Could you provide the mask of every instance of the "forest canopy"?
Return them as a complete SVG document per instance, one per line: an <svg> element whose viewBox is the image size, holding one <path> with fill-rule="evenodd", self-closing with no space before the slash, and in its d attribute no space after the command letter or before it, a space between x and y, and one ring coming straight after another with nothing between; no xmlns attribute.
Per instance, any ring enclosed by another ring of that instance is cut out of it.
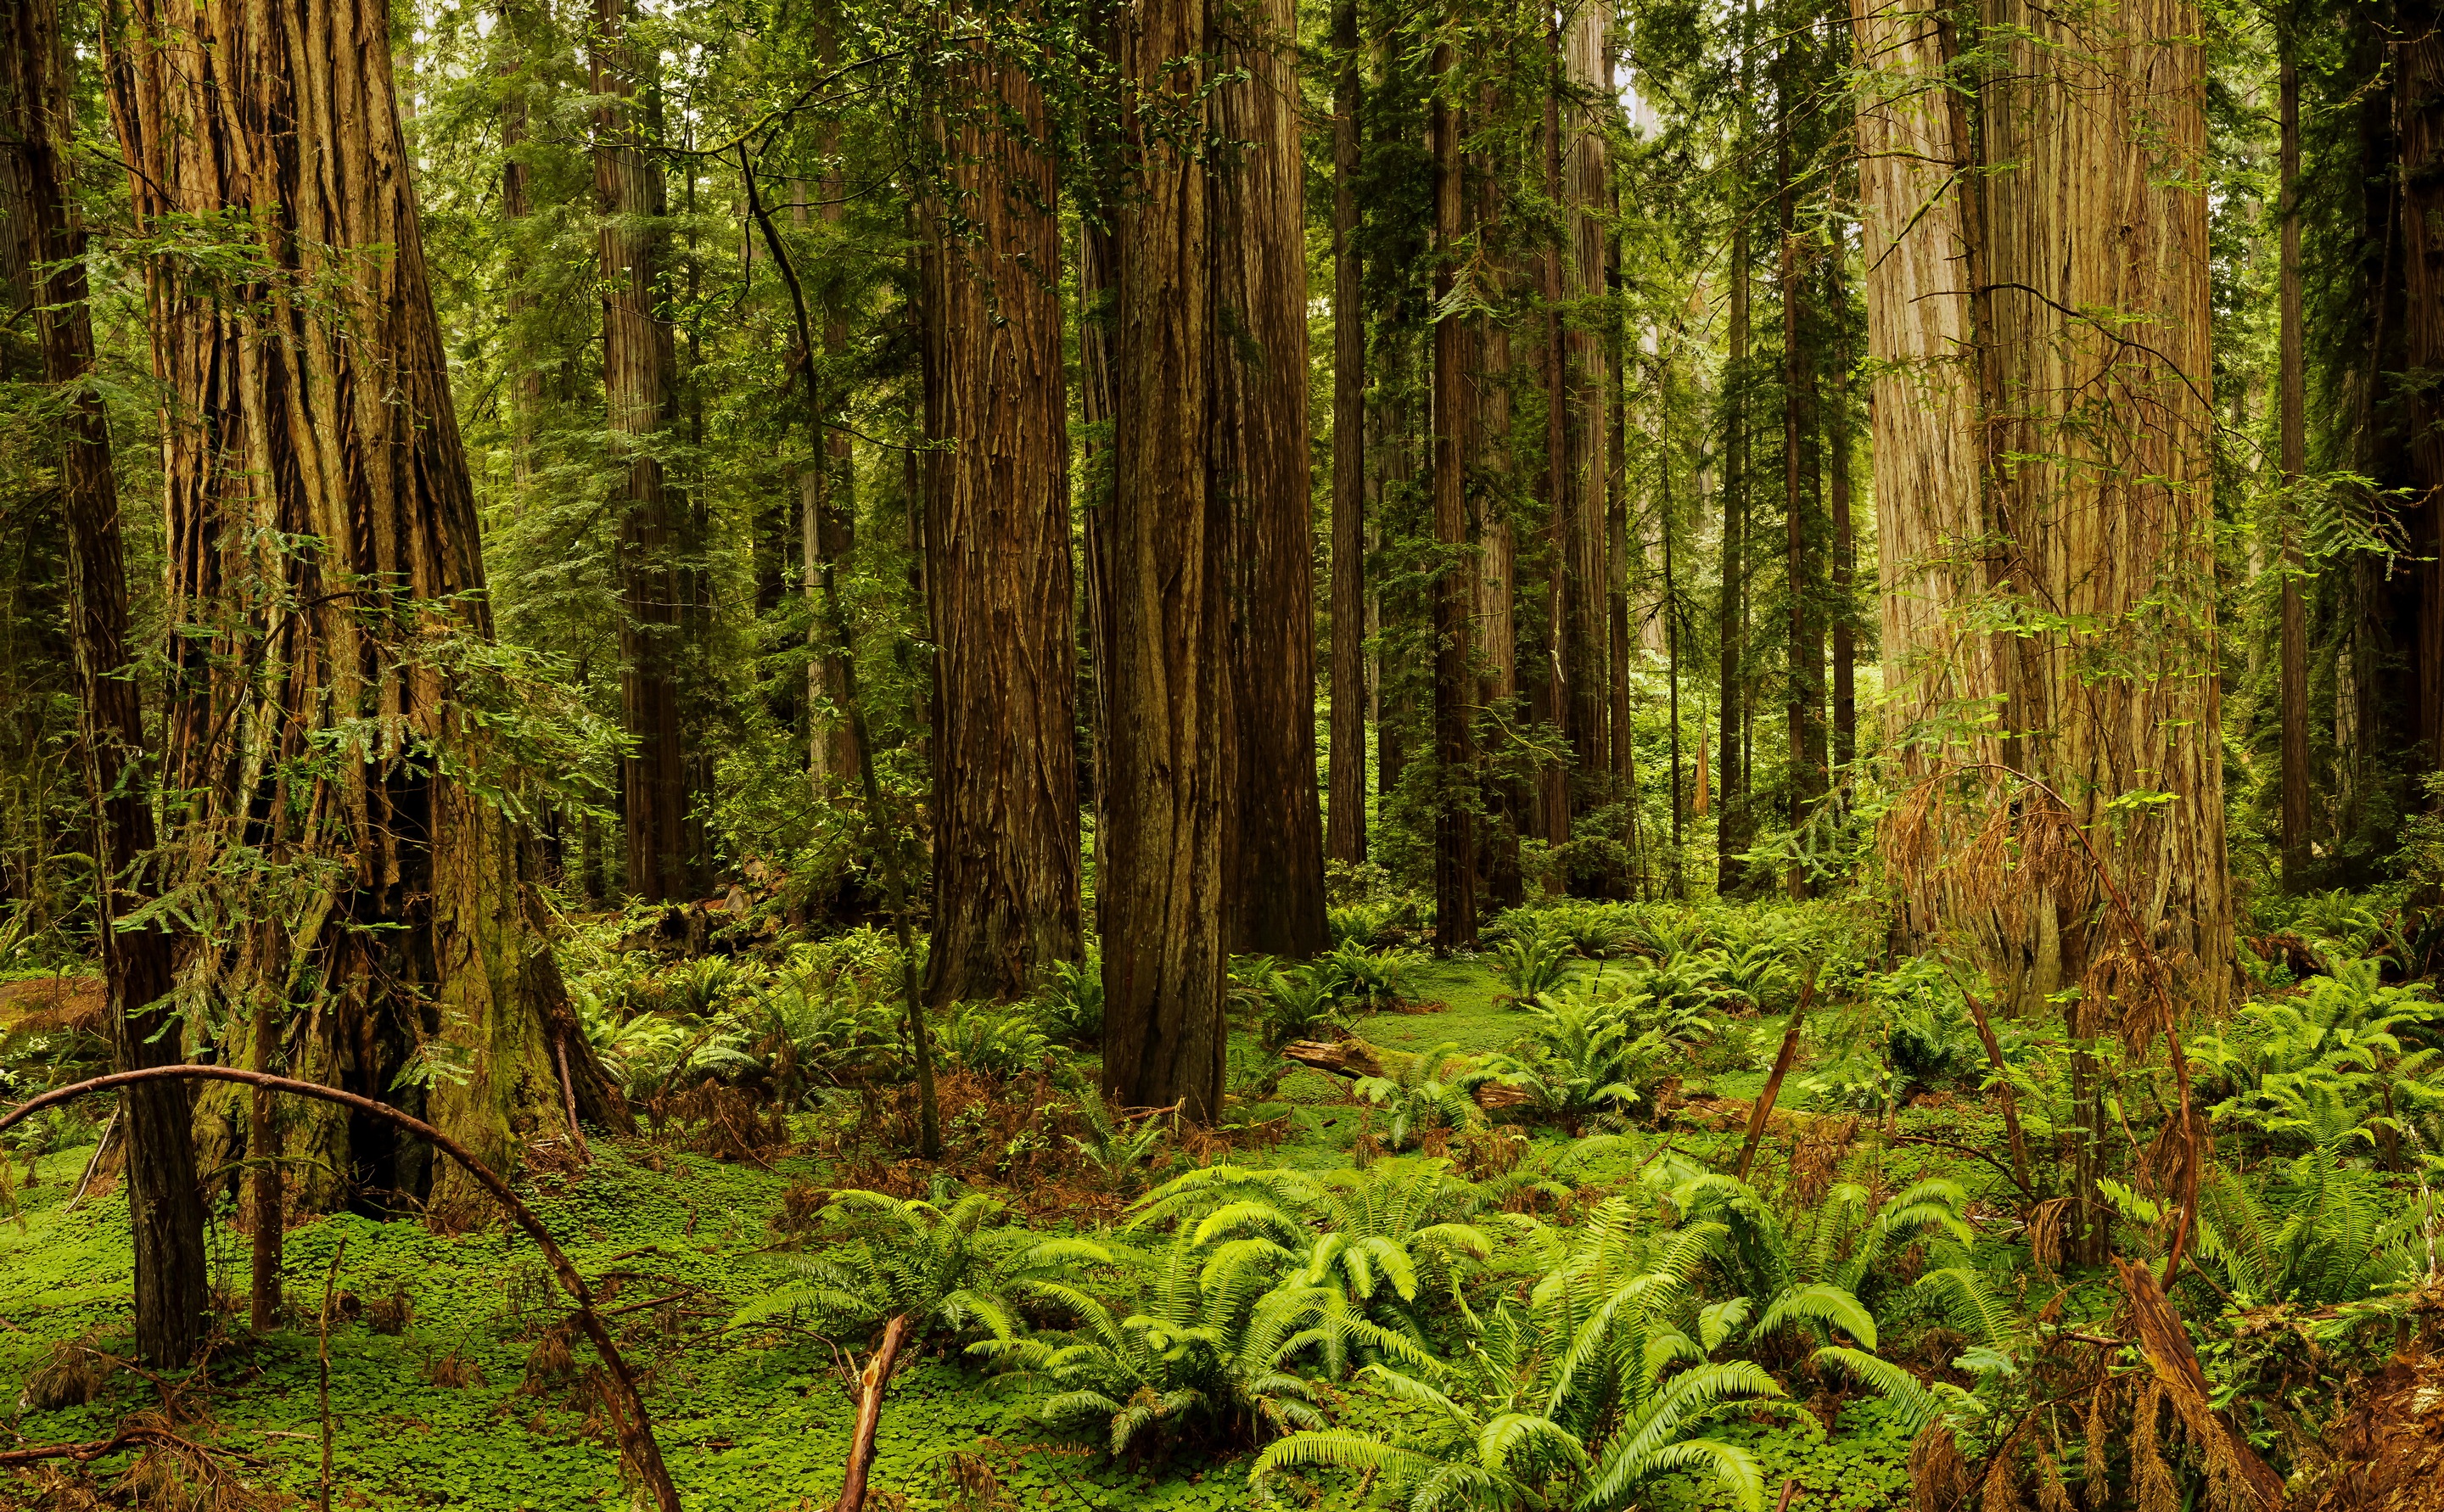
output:
<svg viewBox="0 0 2444 1512"><path fill-rule="evenodd" d="M2444 1134L2444 13L2429 2L1434 0L11 0L0 29L0 1507L647 1506L1681 1508L2438 1510L2436 1174Z"/></svg>

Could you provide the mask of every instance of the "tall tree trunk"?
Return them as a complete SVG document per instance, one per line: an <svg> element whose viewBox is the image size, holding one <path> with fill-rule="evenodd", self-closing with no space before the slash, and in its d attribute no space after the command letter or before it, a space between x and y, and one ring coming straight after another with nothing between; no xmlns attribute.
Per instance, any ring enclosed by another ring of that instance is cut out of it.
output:
<svg viewBox="0 0 2444 1512"><path fill-rule="evenodd" d="M1308 376L1304 164L1293 0L1258 0L1219 11L1223 68L1243 77L1214 97L1220 138L1241 144L1234 162L1210 175L1214 328L1235 336L1214 343L1209 484L1227 539L1231 731L1226 749L1235 811L1224 831L1227 929L1232 950L1305 960L1326 949L1324 854L1315 745L1315 622L1308 438Z"/></svg>
<svg viewBox="0 0 2444 1512"><path fill-rule="evenodd" d="M529 116L528 72L538 53L528 34L532 19L518 0L502 0L496 9L500 71L504 76L500 126L502 149L501 212L510 233L511 264L508 270L507 322L521 340L531 304L524 267L516 253L519 225L532 214L530 172L527 159ZM534 436L545 397L543 372L533 360L516 357L509 381L509 432L513 484L522 492L531 483Z"/></svg>
<svg viewBox="0 0 2444 1512"><path fill-rule="evenodd" d="M2309 799L2306 640L2296 496L2286 496L2282 511L2279 626L2280 840L2283 885L2296 892L2305 886L2309 860ZM2301 274L2299 80L2293 40L2285 37L2280 75L2280 165L2281 221L2279 284L2279 461L2285 489L2296 491L2305 470L2305 336Z"/></svg>
<svg viewBox="0 0 2444 1512"><path fill-rule="evenodd" d="M1542 497L1547 512L1546 549L1546 607L1545 647L1534 684L1542 694L1536 713L1552 736L1568 745L1574 663L1569 648L1572 613L1569 345L1564 307L1573 228L1567 215L1542 255L1544 323L1542 360L1546 419ZM1564 205L1566 189L1562 101L1565 77L1565 40L1557 18L1548 18L1546 72L1540 139L1546 199L1557 207ZM1556 850L1570 839L1570 769L1565 762L1547 761L1538 767L1535 834ZM1557 869L1547 874L1546 887L1557 890L1563 880Z"/></svg>
<svg viewBox="0 0 2444 1512"><path fill-rule="evenodd" d="M1685 894L1683 854L1685 813L1683 789L1680 681L1682 610L1678 596L1676 564L1676 510L1672 490L1675 463L1673 438L1675 353L1680 334L1676 323L1669 344L1660 346L1657 355L1657 480L1659 491L1657 530L1660 540L1669 733L1671 847L1669 894L1676 899Z"/></svg>
<svg viewBox="0 0 2444 1512"><path fill-rule="evenodd" d="M1503 720L1515 718L1521 685L1517 640L1517 552L1507 475L1511 439L1511 353L1509 328L1497 321L1481 322L1481 375L1485 382L1479 427L1483 463L1502 475L1486 492L1475 512L1479 544L1477 617L1482 668L1479 690L1485 707L1502 711ZM1479 843L1488 906L1496 911L1517 907L1525 900L1519 831L1527 797L1516 778L1489 760L1482 786L1487 823ZM1478 208L1479 225L1490 225L1498 215L1496 179L1489 173Z"/></svg>
<svg viewBox="0 0 2444 1512"><path fill-rule="evenodd" d="M1110 535L1115 507L1113 428L1116 379L1113 342L1118 289L1117 199L1109 198L1079 205L1078 300L1079 408L1086 441L1081 533L1089 689L1090 739L1097 876L1109 876L1112 792L1112 618L1116 587L1111 575ZM1119 31L1118 0L1090 9L1088 24L1115 77L1125 78L1126 56ZM1104 126L1090 137L1090 149L1108 160L1119 151L1115 134ZM1108 934L1106 894L1098 888L1096 933ZM1110 121L1120 102L1104 100L1090 120Z"/></svg>
<svg viewBox="0 0 2444 1512"><path fill-rule="evenodd" d="M645 72L626 41L632 0L594 0L594 33L588 44L592 91L596 95L594 162L601 214L598 279L603 313L603 375L608 426L626 476L619 493L615 565L620 618L622 722L636 747L621 763L628 890L647 901L682 901L696 890L686 829L694 800L682 716L686 503L669 484L653 440L676 417L675 334L657 309L668 233L656 223L665 209L660 167L638 144L645 124L636 106Z"/></svg>
<svg viewBox="0 0 2444 1512"><path fill-rule="evenodd" d="M1043 94L1022 65L957 22L936 109L947 191L930 210L924 385L928 411L924 483L935 696L933 740L934 909L925 993L931 1005L1023 997L1046 965L1077 959L1082 946L1075 743L1075 641L1067 498L1057 180Z"/></svg>
<svg viewBox="0 0 2444 1512"><path fill-rule="evenodd" d="M1567 407L1564 482L1568 590L1562 647L1567 697L1565 718L1575 775L1573 815L1600 806L1609 800L1606 522L1607 344L1598 326L1596 302L1602 297L1610 234L1603 214L1610 198L1608 154L1601 121L1612 96L1606 40L1611 8L1602 0L1586 0L1572 12L1565 46L1565 78L1569 98L1565 194L1567 241L1564 295L1572 309L1565 336ZM1602 875L1586 878L1601 887Z"/></svg>
<svg viewBox="0 0 2444 1512"><path fill-rule="evenodd" d="M861 759L853 723L846 715L847 665L820 604L822 573L845 563L855 544L856 491L852 437L846 430L833 425L819 438L809 436L810 465L800 476L800 539L803 590L812 610L806 691L809 777L821 795L858 784ZM819 132L819 152L824 163L817 213L829 242L842 236L848 197L838 120L826 120ZM835 294L824 298L823 350L826 371L835 372L846 359L851 332L844 306ZM822 67L827 73L837 66L837 21L826 17L817 45ZM827 409L838 411L842 397L836 391L828 396Z"/></svg>
<svg viewBox="0 0 2444 1512"><path fill-rule="evenodd" d="M1457 88L1453 46L1439 45L1433 63L1432 122L1435 251L1435 286L1438 309L1435 331L1433 503L1435 539L1442 554L1434 587L1435 848L1435 947L1441 953L1473 947L1477 936L1474 693L1472 634L1475 596L1467 504L1467 468L1475 444L1472 322L1439 308L1452 293L1469 228L1461 144L1463 114L1453 95Z"/></svg>
<svg viewBox="0 0 2444 1512"><path fill-rule="evenodd" d="M1782 93L1776 154L1779 280L1784 354L1783 388L1784 498L1788 643L1787 655L1786 708L1792 825L1805 823L1809 804L1824 792L1824 775L1811 759L1820 739L1812 728L1820 690L1821 658L1817 656L1808 601L1812 567L1803 488L1803 439L1808 424L1804 391L1808 376L1803 320L1804 282L1794 224L1796 190L1792 180L1790 95L1787 86ZM1792 896L1807 897L1810 886L1804 865L1794 865L1786 880ZM1787 74L1791 63L1786 52L1782 67Z"/></svg>
<svg viewBox="0 0 2444 1512"><path fill-rule="evenodd" d="M489 1164L505 1169L527 1137L563 1132L569 1099L590 1117L622 1116L575 1023L531 894L531 850L514 821L452 773L494 761L469 704L491 695L456 671L446 642L491 633L472 489L457 432L389 72L388 8L375 0L298 0L254 8L222 0L131 0L104 34L112 110L140 228L210 215L250 227L261 261L226 279L166 257L145 268L163 424L173 684L165 742L170 782L194 796L182 882L218 897L235 857L256 857L303 885L292 908L262 908L248 883L226 905L249 920L186 965L184 986L231 1011L227 1056L253 1060L252 1010L268 1003L293 1074L409 1102ZM291 1115L286 1152L301 1173L301 1206L327 1207L344 1198L344 1173L362 1170L375 1189L419 1189L419 1152L343 1116ZM243 1146L231 1097L204 1097L195 1115L207 1165L228 1164ZM443 1224L474 1218L490 1202L468 1177L432 1173L428 1210ZM581 1084L564 1099L554 1052L565 1051ZM303 58L362 60L363 67L294 69Z"/></svg>
<svg viewBox="0 0 2444 1512"><path fill-rule="evenodd" d="M1632 630L1630 564L1632 553L1631 507L1627 473L1628 348L1619 315L1607 313L1603 344L1610 374L1605 480L1607 534L1608 651L1606 686L1610 764L1607 802L1619 806L1623 816L1624 862L1614 888L1618 896L1644 895L1649 858L1641 823L1629 671L1636 647ZM1616 301L1621 290L1620 243L1617 232L1605 235L1606 287ZM1613 209L1618 215L1618 192L1614 191Z"/></svg>
<svg viewBox="0 0 2444 1512"><path fill-rule="evenodd" d="M1913 799L1900 804L1886 847L1912 886L1905 931L1960 936L2026 1012L2074 987L2066 1028L2080 1041L2120 1030L2139 1048L2157 1025L2148 993L2116 994L2089 976L2148 949L2200 1008L2219 1009L2230 987L2231 917L2223 832L2208 423L2209 267L2202 159L2204 71L2197 13L2185 0L2122 0L2082 24L2007 0L1976 43L1952 34L1948 17L1854 0L1861 53L1881 63L1859 119L1870 345L1877 376L1874 451L1891 731ZM2083 1047L2072 1055L2074 1260L2101 1261L2107 1225L2097 1189L2108 1079ZM2014 767L2059 794L2084 838L2007 872L1978 861L1977 837L2045 802L2000 774ZM1994 707L2001 727L1963 728L1956 710ZM2107 890L2132 909L2140 942L2114 924ZM1970 57L1993 59L1984 80L1964 75Z"/></svg>
<svg viewBox="0 0 2444 1512"><path fill-rule="evenodd" d="M1852 451L1847 380L1851 360L1846 341L1835 353L1827 442L1832 544L1831 585L1832 707L1834 762L1845 767L1857 758L1856 637L1856 558L1851 479ZM1841 319L1845 301L1836 258L1830 273L1831 291L1827 306Z"/></svg>
<svg viewBox="0 0 2444 1512"><path fill-rule="evenodd" d="M1741 705L1744 698L1746 461L1746 387L1750 323L1750 262L1748 228L1744 219L1734 223L1731 235L1729 351L1723 379L1727 391L1717 637L1719 678L1715 784L1717 791L1717 890L1729 894L1746 878L1749 841L1742 777Z"/></svg>
<svg viewBox="0 0 2444 1512"><path fill-rule="evenodd" d="M1138 175L1117 215L1118 281L1114 326L1114 495L1107 507L1109 728L1101 897L1106 1023L1104 1090L1120 1106L1179 1106L1191 1119L1208 1121L1221 1111L1227 950L1222 917L1228 680L1220 557L1224 521L1211 499L1204 462L1211 422L1213 317L1207 170L1172 120L1149 122L1146 111L1196 112L1206 83L1202 64L1212 42L1202 0L1147 0L1137 9L1127 70L1138 85L1121 129Z"/></svg>
<svg viewBox="0 0 2444 1512"><path fill-rule="evenodd" d="M1326 856L1353 866L1366 858L1364 475L1366 371L1362 273L1358 245L1357 177L1361 169L1362 91L1357 0L1334 0L1330 42L1334 59L1333 147L1334 357L1331 587L1331 695Z"/></svg>
<svg viewBox="0 0 2444 1512"><path fill-rule="evenodd" d="M74 123L73 59L61 28L57 0L26 0L9 11L0 42L0 181L9 210L6 256L25 276L44 381L62 390L66 405L54 429L58 490L66 531L70 623L79 697L79 751L97 834L90 852L102 861L95 924L108 992L107 1028L115 1070L132 1070L183 1060L180 1038L164 1005L172 990L176 938L160 926L120 930L119 921L155 895L144 871L156 840L139 684L132 675L129 605L120 509L102 401L92 387L96 354L85 303L84 237L69 209L69 151ZM121 1092L134 1262L134 1317L137 1352L145 1359L173 1369L186 1365L201 1337L208 1289L207 1255L187 1092L158 1081Z"/></svg>
<svg viewBox="0 0 2444 1512"><path fill-rule="evenodd" d="M2418 764L2432 769L2444 763L2444 397L2435 379L2444 373L2444 8L2431 0L2398 0L2395 17L2393 118L2398 136L2398 207L2401 285L2400 428L2406 434L2413 504L2408 523L2413 553L2420 561L2406 583L2415 599L2402 646L2414 678ZM2415 806L2433 806L2416 788L2404 800Z"/></svg>

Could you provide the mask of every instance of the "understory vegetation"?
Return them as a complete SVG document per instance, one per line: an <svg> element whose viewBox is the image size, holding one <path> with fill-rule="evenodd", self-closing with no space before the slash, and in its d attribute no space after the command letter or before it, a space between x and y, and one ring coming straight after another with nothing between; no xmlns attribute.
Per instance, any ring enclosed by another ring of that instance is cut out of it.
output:
<svg viewBox="0 0 2444 1512"><path fill-rule="evenodd" d="M2076 1046L2047 1024L1998 1020L1989 1059L1954 972L1885 955L1876 913L1850 902L1744 907L1564 901L1502 915L1490 950L1440 962L1351 937L1311 966L1236 962L1228 1115L1207 1129L1102 1100L1091 974L1051 973L1031 999L936 1020L944 1157L909 1159L915 1117L892 942L868 928L698 955L640 940L635 917L583 920L564 951L586 1030L640 1115L639 1133L528 1163L520 1189L594 1284L636 1369L687 1505L760 1509L827 1498L850 1450L862 1361L894 1318L907 1340L882 1405L873 1493L908 1506L1375 1504L1433 1508L1761 1508L1788 1486L1822 1507L1890 1507L1942 1474L2013 1477L2028 1499L2097 1506L2215 1494L2218 1445L2183 1428L2112 1274L2064 1253ZM322 1351L328 1349L333 1479L348 1505L581 1507L627 1494L602 1377L531 1245L495 1225L459 1235L342 1213L288 1235L288 1313L269 1335L231 1323L188 1373L139 1370L121 1329L127 1220L81 1109L10 1130L0 1368L23 1382L10 1417L19 1442L96 1442L149 1425L121 1469L33 1468L43 1504L245 1505L319 1491ZM2213 1134L2184 1272L2173 1282L2215 1409L2271 1465L2307 1473L2349 1381L2426 1327L2437 1234L2429 1185L2444 1137L2444 1005L2382 953L2395 905L2365 896L2307 898L2261 921L2308 969L2265 967L2231 1021L2192 1045L2193 1092ZM2159 1073L2126 1067L2127 1147L2101 1180L2117 1250L2141 1257L2168 1244L2168 1183L2135 1124L2174 1095ZM102 1052L71 998L10 1019L5 1068L14 1098L88 1072ZM1805 979L1810 1000L1746 1180L1732 1173ZM226 1199L213 1225L217 1284L240 1292L245 1262ZM2008 1093L2027 1169L2015 1171L1997 1106Z"/></svg>

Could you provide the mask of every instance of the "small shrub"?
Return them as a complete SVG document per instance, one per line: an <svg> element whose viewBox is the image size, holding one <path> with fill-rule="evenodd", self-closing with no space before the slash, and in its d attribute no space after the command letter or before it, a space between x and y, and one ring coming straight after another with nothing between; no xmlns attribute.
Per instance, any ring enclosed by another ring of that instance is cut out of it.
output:
<svg viewBox="0 0 2444 1512"><path fill-rule="evenodd" d="M1047 1035L1075 1047L1084 1048L1100 1044L1103 1026L1104 1004L1100 956L1091 952L1081 962L1053 962L1046 969L1035 1000L1037 1016Z"/></svg>
<svg viewBox="0 0 2444 1512"><path fill-rule="evenodd" d="M1515 1005L1528 1003L1562 986L1569 973L1569 945L1561 934L1537 929L1519 932L1496 945L1490 953L1496 975L1505 986L1504 999Z"/></svg>
<svg viewBox="0 0 2444 1512"><path fill-rule="evenodd" d="M1265 1038L1268 1045L1276 1048L1296 1040L1312 1038L1337 1023L1335 1012L1337 993L1317 970L1304 968L1275 973L1262 1008Z"/></svg>
<svg viewBox="0 0 2444 1512"><path fill-rule="evenodd" d="M1051 1052L1051 1042L1041 1025L1026 1007L964 1003L932 1025L935 1050L948 1066L991 1077L1012 1077L1039 1065Z"/></svg>
<svg viewBox="0 0 2444 1512"><path fill-rule="evenodd" d="M89 1404L100 1392L104 1374L88 1337L56 1343L28 1375L24 1391L24 1405L39 1412Z"/></svg>
<svg viewBox="0 0 2444 1512"><path fill-rule="evenodd" d="M1337 1002L1350 1003L1370 1012L1395 1008L1414 996L1414 978L1422 959L1414 951L1396 950L1374 953L1346 941L1318 960L1313 968L1319 980L1328 986Z"/></svg>
<svg viewBox="0 0 2444 1512"><path fill-rule="evenodd" d="M486 1379L479 1365L454 1349L446 1354L427 1359L421 1373L422 1377L428 1384L444 1389L454 1390L486 1385Z"/></svg>
<svg viewBox="0 0 2444 1512"><path fill-rule="evenodd" d="M413 1318L413 1303L403 1290L394 1289L387 1298L373 1298L364 1304L363 1315L366 1326L376 1333L391 1336L401 1335Z"/></svg>

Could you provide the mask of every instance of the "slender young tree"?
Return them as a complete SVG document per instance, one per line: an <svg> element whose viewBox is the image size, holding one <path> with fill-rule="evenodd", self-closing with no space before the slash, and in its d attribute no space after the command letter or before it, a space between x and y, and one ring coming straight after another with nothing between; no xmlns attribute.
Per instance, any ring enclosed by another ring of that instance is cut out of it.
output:
<svg viewBox="0 0 2444 1512"><path fill-rule="evenodd" d="M121 930L120 920L154 900L155 821L146 791L152 770L133 662L120 510L102 401L94 388L95 348L87 311L83 231L70 207L69 152L74 123L73 58L62 29L57 0L26 0L10 9L0 44L0 196L5 194L9 261L24 274L44 381L61 390L65 411L55 432L58 501L66 527L70 622L79 702L78 750L91 806L102 881L96 889L97 933L108 993L107 1025L115 1070L133 1070L182 1060L181 1036L170 1007L176 940L160 923ZM173 1369L186 1365L202 1335L209 1282L204 1220L190 1123L192 1098L174 1082L155 1082L121 1093L134 1262L134 1320L138 1354Z"/></svg>
<svg viewBox="0 0 2444 1512"><path fill-rule="evenodd" d="M1744 675L1746 513L1746 388L1750 326L1749 231L1744 218L1734 222L1731 238L1729 349L1723 379L1726 394L1719 592L1717 605L1718 705L1714 783L1717 790L1717 889L1728 894L1745 880L1749 842L1743 778L1742 704L1747 692Z"/></svg>
<svg viewBox="0 0 2444 1512"><path fill-rule="evenodd" d="M1232 338L1213 341L1209 489L1227 533L1231 734L1226 747L1234 816L1224 829L1227 927L1233 950L1304 960L1326 949L1323 838L1315 750L1313 541L1310 511L1305 174L1293 0L1254 0L1220 11L1221 65L1237 79L1213 99L1217 135L1239 146L1209 175L1213 233L1213 299Z"/></svg>
<svg viewBox="0 0 2444 1512"><path fill-rule="evenodd" d="M626 472L618 499L616 573L620 599L622 721L636 746L621 763L628 891L648 901L681 901L696 892L687 821L694 800L682 712L685 606L686 504L669 481L657 446L677 417L676 361L673 329L657 308L669 235L657 223L667 208L661 169L639 141L646 125L637 97L648 72L628 41L634 0L595 0L588 47L594 110L594 160L601 214L598 282L602 292L604 391L615 457Z"/></svg>
<svg viewBox="0 0 2444 1512"><path fill-rule="evenodd" d="M1563 98L1567 84L1563 15L1556 10L1546 20L1546 53L1540 134L1545 196L1557 221L1541 257L1543 328L1540 357L1546 411L1546 456L1540 483L1546 516L1545 654L1535 684L1541 695L1536 716L1564 746L1570 745L1570 714L1575 695L1570 680L1580 667L1570 649L1573 623L1572 522L1570 345L1565 304L1568 290L1572 223L1567 212ZM1533 833L1554 848L1571 839L1570 769L1564 760L1546 760L1538 767Z"/></svg>
<svg viewBox="0 0 2444 1512"><path fill-rule="evenodd" d="M855 544L856 491L852 436L842 425L831 424L824 431L815 458L800 474L800 542L802 590L811 611L806 692L809 774L820 794L843 789L858 784L861 759L853 721L846 716L848 668L830 632L821 600L823 573L845 563ZM830 239L842 236L849 199L842 160L841 125L837 117L826 117L817 129L818 153L823 164L817 216ZM822 342L825 370L836 370L844 360L850 344L850 323L836 287L824 290ZM828 9L818 25L817 55L825 74L838 66L838 17ZM826 410L837 410L841 396L834 393Z"/></svg>
<svg viewBox="0 0 2444 1512"><path fill-rule="evenodd" d="M186 963L181 989L234 1011L227 1054L378 1097L422 1096L426 1118L498 1167L528 1137L566 1131L568 1113L625 1122L581 1031L538 922L530 843L481 785L511 782L461 648L491 636L474 497L455 422L389 66L389 9L376 0L132 0L103 34L110 102L139 227L149 236L207 220L248 228L236 249L212 268L164 253L144 265L162 424L173 664L165 779L185 797L184 870L170 879L187 914L219 920L220 941ZM328 1207L355 1170L381 1188L429 1191L435 1222L465 1222L490 1207L469 1179L423 1167L419 1152L341 1116L293 1116L280 1145L250 1150L229 1097L205 1096L196 1114L205 1164L294 1162L299 1206ZM289 889L294 910L249 909L249 889L274 881ZM358 67L297 68L306 58L356 60Z"/></svg>
<svg viewBox="0 0 2444 1512"><path fill-rule="evenodd" d="M1365 317L1358 230L1357 181L1361 162L1363 92L1357 0L1333 0L1330 41L1334 68L1333 162L1334 357L1330 618L1331 621L1329 788L1325 853L1330 859L1354 865L1366 859L1366 749L1364 513L1366 421Z"/></svg>
<svg viewBox="0 0 2444 1512"><path fill-rule="evenodd" d="M1117 273L1112 314L1112 490L1102 545L1108 586L1100 675L1108 679L1099 882L1106 1020L1103 1090L1123 1107L1178 1107L1191 1118L1207 1121L1221 1112L1228 954L1223 931L1223 835L1228 795L1223 743L1228 723L1222 519L1210 495L1204 455L1211 413L1212 283L1208 168L1197 151L1212 37L1203 0L1144 0L1125 48L1134 79L1120 135L1134 166L1134 191L1115 210Z"/></svg>
<svg viewBox="0 0 2444 1512"><path fill-rule="evenodd" d="M1076 959L1081 950L1080 862L1075 747L1075 640L1069 541L1056 173L1043 92L981 14L966 10L948 17L935 113L942 192L927 209L925 536L935 669L933 917L925 992L931 1004L1021 997L1049 963Z"/></svg>
<svg viewBox="0 0 2444 1512"><path fill-rule="evenodd" d="M1477 846L1472 636L1475 594L1467 504L1467 468L1475 441L1472 322L1447 308L1469 230L1462 145L1463 113L1453 96L1458 86L1453 46L1444 42L1435 50L1431 126L1434 182L1436 319L1434 328L1433 520L1441 559L1434 587L1434 717L1435 743L1435 946L1442 952L1473 947L1477 930Z"/></svg>
<svg viewBox="0 0 2444 1512"><path fill-rule="evenodd" d="M2301 269L2300 86L2294 41L2285 35L2279 83L2280 134L2279 148L2280 209L2278 425L2281 476L2287 494L2281 511L2278 692L2280 728L2280 846L2283 885L2296 892L2305 885L2309 860L2309 802L2306 625L2302 584L2303 563L2294 496L2305 469L2305 352Z"/></svg>
<svg viewBox="0 0 2444 1512"><path fill-rule="evenodd" d="M1776 151L1779 281L1784 355L1783 388L1784 497L1788 640L1785 694L1788 748L1791 822L1801 822L1808 804L1824 791L1823 773L1812 760L1822 736L1814 728L1821 674L1808 601L1812 559L1803 487L1804 441L1808 427L1805 395L1810 359L1805 345L1805 280L1795 227L1796 189L1792 176L1791 105L1788 74L1792 65L1787 46L1779 69L1784 75ZM1809 890L1805 869L1794 864L1786 881L1793 896L1806 896Z"/></svg>

